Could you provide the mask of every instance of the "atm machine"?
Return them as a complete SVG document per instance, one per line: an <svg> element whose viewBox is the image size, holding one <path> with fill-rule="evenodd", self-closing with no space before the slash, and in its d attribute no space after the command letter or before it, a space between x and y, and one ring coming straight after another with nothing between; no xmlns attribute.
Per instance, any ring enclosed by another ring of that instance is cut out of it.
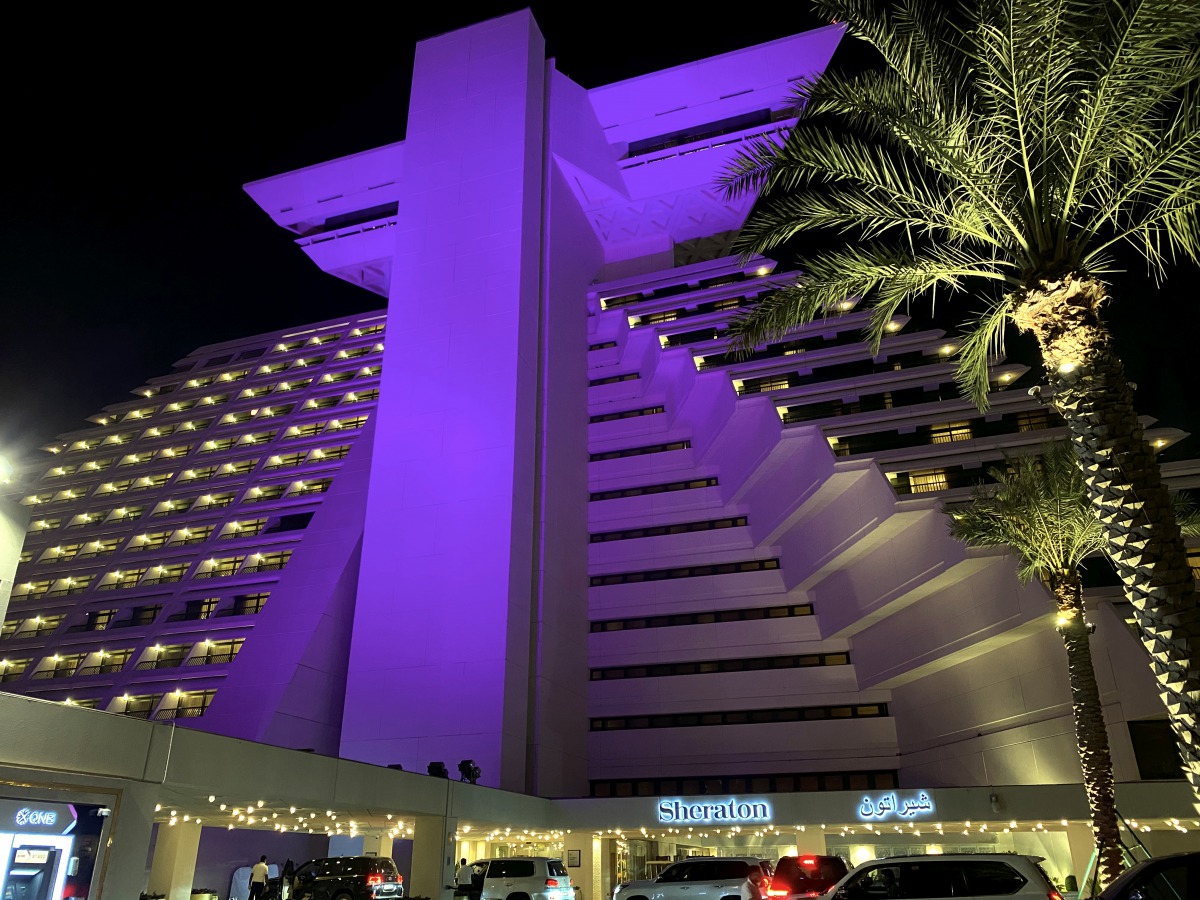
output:
<svg viewBox="0 0 1200 900"><path fill-rule="evenodd" d="M62 851L59 846L26 844L12 847L8 856L2 882L3 892L0 900L58 900L55 891Z"/></svg>

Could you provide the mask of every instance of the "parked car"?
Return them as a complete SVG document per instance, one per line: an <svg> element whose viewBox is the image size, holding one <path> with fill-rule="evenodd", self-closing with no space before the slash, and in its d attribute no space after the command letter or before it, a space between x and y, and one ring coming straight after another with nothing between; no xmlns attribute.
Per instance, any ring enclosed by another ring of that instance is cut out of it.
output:
<svg viewBox="0 0 1200 900"><path fill-rule="evenodd" d="M1061 896L1040 864L1043 858L1015 853L948 853L932 855L894 856L872 860L856 866L831 889L832 900L884 900L897 897L912 900L953 897L959 900L979 900L998 897L1045 900L1062 900Z"/></svg>
<svg viewBox="0 0 1200 900"><path fill-rule="evenodd" d="M728 857L694 856L669 865L656 879L631 881L619 884L614 891L614 900L713 900L764 900L773 870L770 861L755 857Z"/></svg>
<svg viewBox="0 0 1200 900"><path fill-rule="evenodd" d="M290 900L398 900L404 896L403 877L398 871L393 859L389 857L348 856L313 859L296 868L291 881Z"/></svg>
<svg viewBox="0 0 1200 900"><path fill-rule="evenodd" d="M562 860L554 857L526 856L479 860L471 864L473 872L470 900L531 900L575 900L575 893L570 877Z"/></svg>
<svg viewBox="0 0 1200 900"><path fill-rule="evenodd" d="M1171 900L1200 896L1200 851L1189 851L1145 859L1133 865L1106 887L1098 896L1097 900Z"/></svg>
<svg viewBox="0 0 1200 900"><path fill-rule="evenodd" d="M804 854L795 856L782 856L775 864L767 895L774 900L800 900L817 897L824 893L848 873L849 867L841 857L824 855Z"/></svg>

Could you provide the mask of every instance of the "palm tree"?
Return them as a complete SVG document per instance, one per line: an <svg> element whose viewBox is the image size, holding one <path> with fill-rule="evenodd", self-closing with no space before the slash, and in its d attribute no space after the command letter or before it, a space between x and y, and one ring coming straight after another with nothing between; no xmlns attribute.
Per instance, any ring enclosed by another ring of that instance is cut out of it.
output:
<svg viewBox="0 0 1200 900"><path fill-rule="evenodd" d="M970 503L946 509L951 534L972 547L1006 546L1018 559L1018 576L1024 585L1037 577L1051 592L1057 607L1057 627L1066 651L1078 753L1090 812L1101 880L1107 884L1123 870L1123 854L1115 798L1114 779L1105 721L1090 650L1080 570L1085 558L1105 550L1105 537L1087 498L1081 471L1067 442L1048 444L1040 455L1011 458L1007 468L994 467L988 470L995 483L977 486Z"/></svg>
<svg viewBox="0 0 1200 900"><path fill-rule="evenodd" d="M1102 317L1117 250L1136 250L1159 279L1176 259L1200 260L1200 4L1157 0L813 0L816 9L874 48L881 65L859 73L831 72L796 87L797 120L784 140L753 140L730 162L717 183L731 197L759 193L759 202L735 240L741 255L768 254L801 234L851 233L837 250L797 259L802 277L762 299L734 321L731 351L741 354L835 310L848 297L860 297L874 313L866 336L876 352L894 312L917 298L974 299L956 373L959 385L981 410L987 407L988 371L1010 325L1036 338L1048 383L1045 398L1063 417L1110 555L1126 588L1200 811L1200 610L1184 545L1157 462L1134 411L1131 386Z"/></svg>

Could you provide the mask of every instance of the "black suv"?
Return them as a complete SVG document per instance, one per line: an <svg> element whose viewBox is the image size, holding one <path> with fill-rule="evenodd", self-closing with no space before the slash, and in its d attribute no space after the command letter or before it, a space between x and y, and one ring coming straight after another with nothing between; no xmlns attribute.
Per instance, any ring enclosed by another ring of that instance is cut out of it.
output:
<svg viewBox="0 0 1200 900"><path fill-rule="evenodd" d="M776 863L767 894L773 900L817 897L824 893L849 871L844 860L836 856L802 854L798 856L783 856Z"/></svg>
<svg viewBox="0 0 1200 900"><path fill-rule="evenodd" d="M292 878L289 900L397 900L404 896L403 879L391 857L352 856L325 858L310 860L296 869Z"/></svg>

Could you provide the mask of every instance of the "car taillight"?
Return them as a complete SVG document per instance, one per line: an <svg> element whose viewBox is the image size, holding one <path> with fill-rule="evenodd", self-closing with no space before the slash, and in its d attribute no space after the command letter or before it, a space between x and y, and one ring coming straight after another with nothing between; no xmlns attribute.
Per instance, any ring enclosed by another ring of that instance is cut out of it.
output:
<svg viewBox="0 0 1200 900"><path fill-rule="evenodd" d="M395 881L398 883L403 883L403 875L398 873L395 877Z"/></svg>
<svg viewBox="0 0 1200 900"><path fill-rule="evenodd" d="M769 897L782 897L787 896L790 892L787 884L782 882L775 883L768 883L766 892Z"/></svg>
<svg viewBox="0 0 1200 900"><path fill-rule="evenodd" d="M383 875L376 873L367 875L367 885L378 885L383 883Z"/></svg>
<svg viewBox="0 0 1200 900"><path fill-rule="evenodd" d="M815 857L802 857L800 860L800 866L807 868L813 868L816 866L817 862Z"/></svg>
<svg viewBox="0 0 1200 900"><path fill-rule="evenodd" d="M1047 894L1048 900L1064 900L1061 894L1055 889L1051 888Z"/></svg>
<svg viewBox="0 0 1200 900"><path fill-rule="evenodd" d="M560 885L559 879L553 878L547 878L545 882L545 887L552 887L569 886L569 878L566 884Z"/></svg>

